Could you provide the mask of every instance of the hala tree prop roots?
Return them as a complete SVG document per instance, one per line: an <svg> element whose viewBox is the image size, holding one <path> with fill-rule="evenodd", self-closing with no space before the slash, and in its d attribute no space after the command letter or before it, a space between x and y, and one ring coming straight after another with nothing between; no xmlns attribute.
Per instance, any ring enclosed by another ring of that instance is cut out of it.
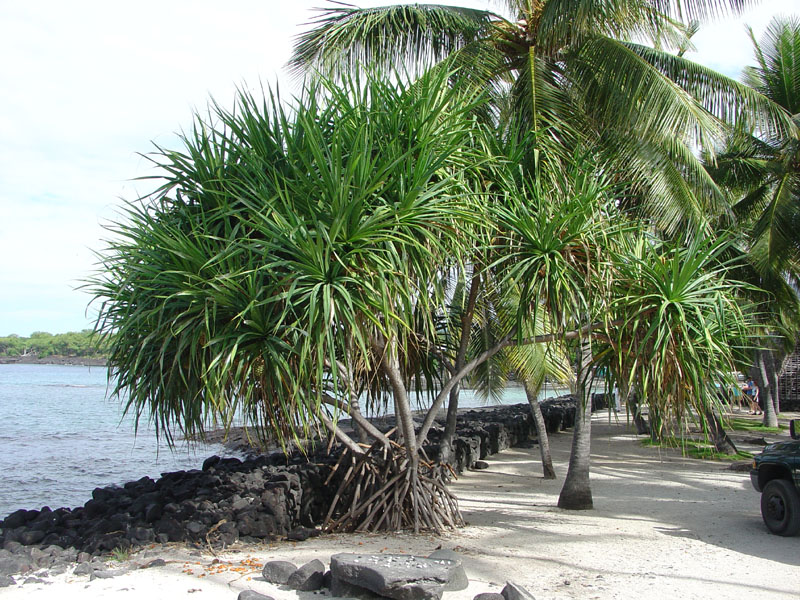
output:
<svg viewBox="0 0 800 600"><path fill-rule="evenodd" d="M361 455L346 449L325 484L329 486L334 479L342 478L327 515L324 526L327 532L370 532L406 530L440 532L464 525L456 499L445 486L445 467L419 459L415 468L403 447L393 442L389 447L377 441Z"/></svg>

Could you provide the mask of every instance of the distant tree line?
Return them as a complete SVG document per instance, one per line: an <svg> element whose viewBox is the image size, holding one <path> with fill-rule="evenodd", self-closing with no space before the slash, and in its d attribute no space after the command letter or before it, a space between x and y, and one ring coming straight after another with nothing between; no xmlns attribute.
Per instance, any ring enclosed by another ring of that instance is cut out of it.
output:
<svg viewBox="0 0 800 600"><path fill-rule="evenodd" d="M39 357L45 357L55 355L73 357L105 357L107 350L107 342L93 334L91 329L86 329L79 332L68 332L55 335L47 332L33 332L30 337L19 336L14 334L0 338L0 356L16 356L35 355Z"/></svg>

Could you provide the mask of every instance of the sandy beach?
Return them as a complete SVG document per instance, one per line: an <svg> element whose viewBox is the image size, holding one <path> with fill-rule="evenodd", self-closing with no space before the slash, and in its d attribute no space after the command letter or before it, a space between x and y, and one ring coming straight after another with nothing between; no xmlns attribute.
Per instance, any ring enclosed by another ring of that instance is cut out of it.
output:
<svg viewBox="0 0 800 600"><path fill-rule="evenodd" d="M128 561L111 566L131 570L114 578L89 580L89 576L66 573L0 590L0 598L58 598L62 600L104 598L163 600L185 597L235 599L241 590L252 589L279 600L320 598L320 593L294 591L267 583L260 576L260 565L269 560L289 560L299 565L316 558L328 564L331 555L340 552L377 552L427 555L439 546L460 552L470 583L468 590L445 593L444 599L470 599L480 592L499 592L507 579L524 586L539 599L747 598L751 600L797 598L800 590L800 537L782 538L768 533L760 517L758 494L752 489L747 472L730 470L728 464L681 457L678 451L645 447L625 423L611 422L607 413L595 414L593 426L592 479L595 510L569 513L554 506L567 468L571 433L559 433L551 438L558 480L542 480L538 448L508 450L489 458L489 470L467 472L452 484L468 526L443 536L399 534L323 536L299 543L285 542L236 548L217 555L183 545L158 546L131 555ZM166 559L166 566L137 569L156 558Z"/></svg>

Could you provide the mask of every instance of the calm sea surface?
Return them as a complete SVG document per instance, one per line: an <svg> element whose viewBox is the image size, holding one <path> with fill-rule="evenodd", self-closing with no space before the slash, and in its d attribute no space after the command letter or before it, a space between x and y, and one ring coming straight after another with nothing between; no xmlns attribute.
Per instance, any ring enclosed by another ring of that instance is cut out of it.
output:
<svg viewBox="0 0 800 600"><path fill-rule="evenodd" d="M0 365L0 520L16 509L72 507L82 505L89 499L94 488L114 484L120 484L146 476L157 477L163 472L200 467L204 459L213 454L226 454L220 445L181 445L172 451L162 442L158 444L153 430L141 422L138 435L134 435L133 418L123 416L120 402L107 399L107 369L100 367L33 365ZM527 402L522 388L507 388L502 399L503 405ZM477 407L487 404L467 390L463 390L460 407ZM540 396L547 397L564 393L562 388L545 388Z"/></svg>
<svg viewBox="0 0 800 600"><path fill-rule="evenodd" d="M193 451L185 444L172 451L163 443L157 443L154 432L141 423L138 435L134 435L133 419L127 416L123 421L120 402L106 399L106 368L100 367L33 365L0 365L0 519L18 508L71 507L85 504L95 487L123 483L146 476L158 477L162 472L199 467L207 456L224 451L220 446L197 446Z"/></svg>

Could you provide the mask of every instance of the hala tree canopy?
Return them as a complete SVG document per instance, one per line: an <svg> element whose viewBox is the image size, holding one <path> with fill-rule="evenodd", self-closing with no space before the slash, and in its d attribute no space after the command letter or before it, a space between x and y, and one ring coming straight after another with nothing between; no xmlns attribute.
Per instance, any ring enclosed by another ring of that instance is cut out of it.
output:
<svg viewBox="0 0 800 600"><path fill-rule="evenodd" d="M251 423L282 437L307 432L327 396L356 399L366 390L378 388L374 339L393 339L404 354L435 333L431 306L443 301L436 283L469 243L470 221L477 219L462 186L473 103L449 88L442 76L425 78L410 88L371 77L341 86L313 85L288 109L274 94L262 101L242 92L232 112L215 105L210 121L197 120L181 151L158 150L154 158L165 174L162 186L139 204L129 204L91 285L102 301L98 329L105 333L116 332L110 355L116 391L127 391L128 408L139 416L151 409L158 428L169 436L175 427L187 434L199 434L210 424L228 426L238 410Z"/></svg>

